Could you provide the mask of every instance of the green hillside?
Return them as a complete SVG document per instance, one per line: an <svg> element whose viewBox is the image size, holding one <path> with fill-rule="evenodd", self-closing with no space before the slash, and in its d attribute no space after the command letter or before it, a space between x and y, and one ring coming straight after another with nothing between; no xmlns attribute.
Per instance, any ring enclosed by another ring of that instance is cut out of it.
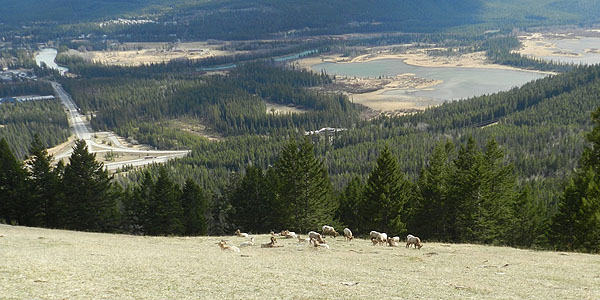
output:
<svg viewBox="0 0 600 300"><path fill-rule="evenodd" d="M200 0L188 0L175 3L163 0L139 1L96 0L92 1L56 0L45 1L33 0L20 1L8 0L0 9L0 23L24 35L30 34L52 37L52 28L58 24L78 24L55 28L54 33L60 32L75 37L81 34L95 33L100 36L104 34L117 38L127 38L131 40L170 40L174 38L194 40L215 39L248 39L289 34L298 35L333 34L356 32L381 32L385 31L428 32L445 31L451 28L496 29L510 30L515 27L570 24L590 24L598 21L600 7L595 1L537 0L515 1L479 0L468 0L453 2L438 0L408 1L363 1L359 0L341 1L323 1L255 0L251 1L233 0L208 1ZM156 22L142 25L115 25L102 28L86 23L114 19L118 17L150 19Z"/></svg>

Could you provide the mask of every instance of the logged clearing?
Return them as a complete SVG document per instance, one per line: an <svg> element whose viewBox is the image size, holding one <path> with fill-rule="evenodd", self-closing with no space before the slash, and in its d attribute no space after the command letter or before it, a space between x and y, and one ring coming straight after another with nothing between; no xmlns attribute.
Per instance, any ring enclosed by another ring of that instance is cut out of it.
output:
<svg viewBox="0 0 600 300"><path fill-rule="evenodd" d="M478 245L425 243L422 250L373 246L368 240L358 239L344 243L343 238L327 239L331 249L317 249L290 239L278 239L279 248L265 249L255 246L243 248L240 253L222 252L216 243L222 239L235 246L249 239L238 237L149 237L64 231L0 225L0 299L551 299L600 299L600 256L574 253L544 252ZM268 242L269 236L256 234L256 244Z"/></svg>
<svg viewBox="0 0 600 300"><path fill-rule="evenodd" d="M203 42L188 42L186 43L125 43L117 47L119 50L105 51L97 51L87 52L87 57L96 62L110 65L127 66L137 66L144 65L167 62L176 59L199 59L208 57L225 55L230 53L218 49L220 45L214 45Z"/></svg>

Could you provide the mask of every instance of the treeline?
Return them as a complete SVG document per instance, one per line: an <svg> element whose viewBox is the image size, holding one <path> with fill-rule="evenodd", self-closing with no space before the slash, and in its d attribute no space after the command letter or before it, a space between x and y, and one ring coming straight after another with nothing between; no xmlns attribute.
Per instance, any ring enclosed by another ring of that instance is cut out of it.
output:
<svg viewBox="0 0 600 300"><path fill-rule="evenodd" d="M105 170L103 165L95 160L95 155L88 152L85 141L79 139L73 148L73 152L66 166L61 160L55 167L51 165L52 157L48 155L40 138L36 135L30 149L30 157L25 166L15 158L4 138L0 140L0 164L2 172L0 176L0 220L7 224L104 232L122 232L138 234L165 235L197 235L206 234L206 222L205 217L207 201L207 196L200 187L191 181L187 181L183 188L174 183L164 171L157 174L157 178L152 178L148 172L146 178L133 190L123 190Z"/></svg>
<svg viewBox="0 0 600 300"><path fill-rule="evenodd" d="M567 73L538 80L507 92L477 97L463 101L447 103L418 114L394 118L382 118L369 121L356 121L354 117L339 121L324 111L288 116L266 114L260 98L279 103L293 103L308 107L328 107L301 99L329 99L333 95L316 95L301 89L326 81L322 75L297 74L292 76L292 70L283 70L260 65L248 66L234 71L225 77L200 77L193 80L183 76L166 79L92 79L67 81L64 86L71 87L74 98L84 110L98 112L92 123L100 129L110 128L121 135L162 148L185 148L193 150L192 155L174 163L180 172L199 180L206 173L215 175L207 183L210 188L224 186L224 175L230 170L240 171L249 160L265 167L274 162L273 149L280 147L284 136L323 127L346 127L346 131L313 136L317 153L327 157L326 162L336 189L344 186L355 174L364 179L372 167L367 162L373 160L376 152L372 150L387 142L400 161L404 172L414 179L437 141L450 138L457 143L465 143L465 136L471 135L482 148L490 138L495 138L506 150L506 154L514 164L519 177L526 180L553 178L560 180L573 168L583 149L582 131L589 127L588 113L596 106L595 91L599 87L597 67L579 67ZM188 126L206 126L218 134L228 136L223 142L211 143L193 132L181 130L177 125L182 117ZM215 95L232 95L222 100L229 105L226 113L223 105L212 107L202 99L206 93L205 85L215 86ZM308 117L317 113L323 113L322 122L306 122ZM253 136L253 132L269 132L271 137ZM233 94L249 101L242 105ZM343 109L347 103L338 101ZM338 112L335 100L332 107ZM238 103L244 108L236 109Z"/></svg>
<svg viewBox="0 0 600 300"><path fill-rule="evenodd" d="M0 138L6 139L11 146L13 151L19 159L23 159L27 156L29 145L33 137L36 133L40 135L44 144L50 147L52 147L63 142L70 136L68 120L61 104L59 100L45 100L41 101L32 101L13 103L4 103L0 104ZM28 82L22 83L0 84L0 97L31 95L53 95L54 92L50 84L38 82Z"/></svg>
<svg viewBox="0 0 600 300"><path fill-rule="evenodd" d="M29 69L37 65L36 64L33 58L33 52L29 50L25 49L4 49L0 51L0 68L7 68L12 69L25 68Z"/></svg>
<svg viewBox="0 0 600 300"><path fill-rule="evenodd" d="M491 38L483 42L479 48L479 50L486 51L486 58L492 63L510 66L523 69L530 69L543 71L560 72L566 72L574 68L576 65L572 63L568 64L566 63L544 60L544 59L528 57L512 51L520 48L521 45L516 36L506 36L504 37L499 37Z"/></svg>
<svg viewBox="0 0 600 300"><path fill-rule="evenodd" d="M91 123L95 129L104 130L132 131L136 128L136 124L150 122L154 123L180 117L195 117L223 135L262 134L293 128L313 130L329 126L348 127L357 122L359 109L352 105L345 96L319 93L308 91L307 87L328 83L332 80L324 74L316 74L303 70L290 70L261 62L241 66L232 71L226 76L219 75L206 77L173 77L161 79L126 79L120 78L108 79L102 78L86 80L64 80L64 88L71 93L78 106L85 112L97 111ZM300 114L268 114L265 101L293 106L308 110Z"/></svg>
<svg viewBox="0 0 600 300"><path fill-rule="evenodd" d="M285 228L303 232L317 229L324 224L347 226L360 235L365 235L371 230L383 231L393 235L403 235L408 232L417 233L426 240L509 245L521 247L536 247L593 252L599 251L600 231L600 198L598 194L600 162L600 108L593 114L594 130L586 136L589 144L582 156L581 167L575 173L556 204L535 200L529 186L518 187L513 165L506 162L504 152L492 138L482 149L470 137L465 144L456 146L449 141L438 143L416 181L408 179L387 145L380 152L372 170L365 181L354 177L339 194L334 193L325 164L315 154L312 142L307 138L289 141L281 150L274 165L266 169L248 165L243 174L231 177L226 188L212 198L190 179L182 188L171 179L164 167L159 169L156 179L147 171L137 184L124 190L110 178L93 154L88 154L85 142L78 141L68 164L50 167L50 159L37 137L34 141L27 170L16 160L4 140L0 141L2 170L0 178L0 217L12 224L83 230L158 235L172 235L225 234L237 228L260 233L279 228Z"/></svg>
<svg viewBox="0 0 600 300"><path fill-rule="evenodd" d="M12 83L0 84L0 97L12 97L28 95L53 95L54 91L49 83L41 82L21 82L17 83Z"/></svg>

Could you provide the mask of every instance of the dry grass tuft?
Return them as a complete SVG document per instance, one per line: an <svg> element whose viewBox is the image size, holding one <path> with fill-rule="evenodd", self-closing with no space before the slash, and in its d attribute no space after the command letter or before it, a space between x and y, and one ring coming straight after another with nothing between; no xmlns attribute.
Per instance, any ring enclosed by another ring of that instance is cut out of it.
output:
<svg viewBox="0 0 600 300"><path fill-rule="evenodd" d="M291 299L388 299L392 298L451 299L600 299L600 256L574 253L540 252L510 248L462 244L425 243L422 250L393 247L372 246L370 241L359 239L345 243L342 238L326 239L331 249L318 249L294 240L278 239L279 248L264 249L257 246L243 248L241 253L222 252L216 243L224 239L231 245L237 246L248 239L233 236L221 237L148 237L76 232L0 225L0 298L5 299ZM256 235L256 246L269 241L270 235Z"/></svg>

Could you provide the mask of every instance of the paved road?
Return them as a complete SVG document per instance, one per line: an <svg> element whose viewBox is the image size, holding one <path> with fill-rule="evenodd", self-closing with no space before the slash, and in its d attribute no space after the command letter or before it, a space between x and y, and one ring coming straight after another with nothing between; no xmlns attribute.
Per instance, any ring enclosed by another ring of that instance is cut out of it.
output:
<svg viewBox="0 0 600 300"><path fill-rule="evenodd" d="M105 163L105 167L110 170L115 170L125 166L141 166L154 163L163 163L170 159L183 157L189 153L189 150L177 151L151 150L143 150L125 147L112 132L108 132L108 137L114 146L103 145L95 142L92 138L94 133L89 127L84 116L80 113L78 108L73 101L71 97L58 82L50 82L53 88L68 112L68 116L71 127L77 138L85 141L88 147L89 153L104 153L108 152L119 153L142 154L146 157L142 159L135 159L117 162ZM61 159L71 155L73 149L69 148L65 152L55 154L55 159Z"/></svg>

